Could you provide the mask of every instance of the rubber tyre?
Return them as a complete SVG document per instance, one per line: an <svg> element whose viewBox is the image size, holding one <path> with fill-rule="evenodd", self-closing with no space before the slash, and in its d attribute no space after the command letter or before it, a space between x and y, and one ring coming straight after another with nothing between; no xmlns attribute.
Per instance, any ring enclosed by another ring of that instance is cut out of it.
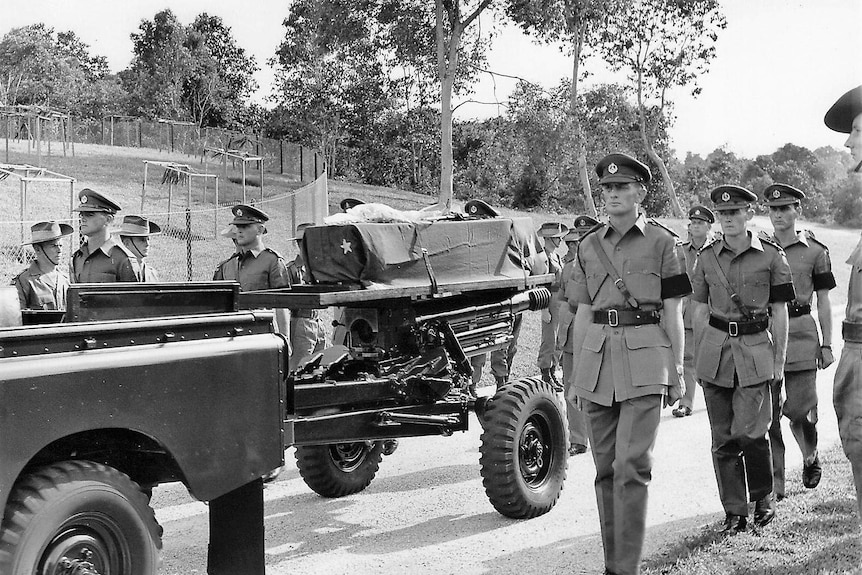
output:
<svg viewBox="0 0 862 575"><path fill-rule="evenodd" d="M7 575L51 575L59 571L56 567L63 557L77 562L88 561L98 573L116 575L155 575L161 564L161 530L148 503L148 498L128 476L110 467L89 461L67 461L44 467L22 478L15 486L7 503L0 533L0 573ZM92 552L88 559L84 548Z"/></svg>
<svg viewBox="0 0 862 575"><path fill-rule="evenodd" d="M304 481L314 491L324 497L335 498L357 493L363 490L371 483L377 472L382 459L383 441L376 441L371 443L361 442L306 446L298 446L295 451L297 466Z"/></svg>
<svg viewBox="0 0 862 575"><path fill-rule="evenodd" d="M504 516L520 519L533 518L548 512L554 506L562 491L568 463L566 443L566 425L558 398L551 385L538 378L526 378L502 384L484 410L480 466L486 493L495 509Z"/></svg>

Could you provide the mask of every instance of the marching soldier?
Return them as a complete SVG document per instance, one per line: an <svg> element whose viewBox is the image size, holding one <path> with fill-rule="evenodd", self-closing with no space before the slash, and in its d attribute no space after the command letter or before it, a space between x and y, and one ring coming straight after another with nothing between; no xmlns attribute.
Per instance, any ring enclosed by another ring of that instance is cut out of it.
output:
<svg viewBox="0 0 862 575"><path fill-rule="evenodd" d="M587 416L589 436L596 468L595 485L607 574L628 575L639 573L646 519L647 488L651 478L652 454L663 404L674 404L683 394L683 330L680 298L692 291L679 251L676 235L656 221L646 219L638 212L652 174L647 166L625 154L609 154L596 165L609 223L597 226L581 240L567 299L577 307L573 330L573 362L570 394L577 397Z"/></svg>
<svg viewBox="0 0 862 575"><path fill-rule="evenodd" d="M692 414L693 404L695 393L697 387L694 364L694 346L695 340L692 325L691 315L690 296L683 299L683 319L685 338L684 363L684 376L686 387L686 392L679 404L671 413L676 417L686 417ZM684 254L687 274L691 277L698 252L710 239L711 227L715 220L713 212L707 207L700 205L696 205L689 210L688 241L684 242L681 247Z"/></svg>
<svg viewBox="0 0 862 575"><path fill-rule="evenodd" d="M156 271L145 261L148 255L150 246L150 237L162 233L159 225L141 216L135 215L126 215L123 220L119 233L121 241L128 251L134 255L136 259L135 271L140 282L158 282L159 278Z"/></svg>
<svg viewBox="0 0 862 575"><path fill-rule="evenodd" d="M17 288L21 309L48 310L66 310L66 292L69 286L69 279L57 268L62 252L61 238L73 234L73 227L67 224L54 222L40 222L31 226L31 240L22 245L32 244L36 257L29 267L14 278L12 284Z"/></svg>
<svg viewBox="0 0 862 575"><path fill-rule="evenodd" d="M551 292L551 305L541 313L542 325L541 339L538 353L537 362L543 381L561 389L562 385L558 382L555 372L560 360L556 345L557 329L559 322L559 307L561 287L561 278L563 266L562 258L556 251L559 247L563 238L569 231L567 226L558 222L547 222L542 224L537 232L538 236L544 240L544 251L548 260L549 273L555 274L555 281L549 288Z"/></svg>
<svg viewBox="0 0 862 575"><path fill-rule="evenodd" d="M755 501L754 524L765 527L775 515L770 445L767 435L771 420L771 385L784 371L787 336L787 305L795 296L790 268L781 247L748 231L747 224L753 214L750 204L758 198L746 188L724 184L714 189L710 195L723 231L723 239L714 240L700 251L693 272L692 318L696 340L696 375L702 385L712 433L712 452L720 496L726 515L722 532L730 536L746 529L748 522L748 500Z"/></svg>
<svg viewBox="0 0 862 575"><path fill-rule="evenodd" d="M587 215L581 215L574 219L573 227L563 238L567 245L568 250L563 259L564 264L561 276L561 287L556 296L559 307L559 318L557 336L557 352L561 360L563 382L566 396L565 401L569 435L569 447L568 452L570 456L586 453L588 444L587 423L584 413L570 395L573 355L571 343L574 339L573 322L577 308L576 301L570 306L567 300L567 291L572 279L578 246L582 237L600 222Z"/></svg>
<svg viewBox="0 0 862 575"><path fill-rule="evenodd" d="M844 451L851 464L856 490L860 519L862 519L862 424L862 327L862 239L845 263L851 264L851 270L845 319L842 326L844 345L835 375L833 391L833 402L838 421L839 433ZM849 134L844 146L849 148L856 173L862 172L862 84L841 96L826 113L824 121L829 128L837 132ZM861 184L857 174L856 184Z"/></svg>
<svg viewBox="0 0 862 575"><path fill-rule="evenodd" d="M138 278L135 272L135 260L125 247L116 243L110 234L110 227L117 212L121 210L120 206L106 194L83 188L79 194L79 205L74 211L79 211L80 233L86 237L86 242L73 253L70 274L72 283L136 282Z"/></svg>
<svg viewBox="0 0 862 575"><path fill-rule="evenodd" d="M763 192L764 203L768 208L774 231L773 240L783 248L791 269L796 299L788 304L789 326L787 360L785 366L783 381L777 381L772 390L772 422L769 432L773 461L773 478L775 498L780 501L785 495L785 476L784 472L785 448L781 428L782 413L790 419L790 428L803 454L802 482L805 488L815 488L820 482L822 471L817 448L817 404L816 375L817 369L824 369L834 362L831 345L832 331L832 309L828 292L837 285L832 274L828 248L807 231L797 232L795 224L800 212L800 204L805 195L802 191L785 184L776 183L769 186ZM811 315L811 299L816 294L817 314L824 340L821 345L816 323ZM781 394L782 384L786 392Z"/></svg>
<svg viewBox="0 0 862 575"><path fill-rule="evenodd" d="M292 350L289 362L290 371L296 369L299 365L300 361L323 349L325 342L325 332L320 316L320 311L315 309L290 309L290 338ZM295 237L299 250L295 259L286 265L291 285L305 284L309 283L302 252L302 246L305 228L315 224L309 223L297 225Z"/></svg>

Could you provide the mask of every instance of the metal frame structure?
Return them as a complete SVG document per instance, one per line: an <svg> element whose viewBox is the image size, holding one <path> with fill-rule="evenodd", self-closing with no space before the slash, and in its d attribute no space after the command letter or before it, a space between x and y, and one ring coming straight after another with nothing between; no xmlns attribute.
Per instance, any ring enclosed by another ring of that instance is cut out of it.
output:
<svg viewBox="0 0 862 575"><path fill-rule="evenodd" d="M58 110L38 106L16 105L0 107L0 116L5 117L5 160L9 164L9 142L11 131L11 118L20 118L26 121L28 149L26 153L31 154L31 142L35 141L37 164L41 164L42 154L41 148L43 131L42 126L43 122L53 123L58 122L61 135L60 141L63 147L63 156L66 157L67 143L70 143L71 152L74 158L74 138L68 137L72 130L72 119L68 113ZM51 139L47 138L47 144L49 157L51 154ZM35 119L35 126L30 125Z"/></svg>
<svg viewBox="0 0 862 575"><path fill-rule="evenodd" d="M70 186L70 218L73 227L77 233L77 219L71 217L76 204L75 185L76 179L44 168L25 164L0 164L0 182L11 176L18 178L20 182L19 209L20 223L20 233L21 241L25 241L25 228L24 224L26 220L28 184L32 182L68 182Z"/></svg>
<svg viewBox="0 0 862 575"><path fill-rule="evenodd" d="M250 163L257 162L259 171L260 181L260 200L263 201L264 172L263 157L249 154L250 153L240 150L235 150L211 147L204 147L205 172L208 172L208 158L207 153L211 154L213 158L222 157L223 172L226 173L227 167L227 159L238 160L241 162L242 176L242 193L243 203L247 204L246 164Z"/></svg>

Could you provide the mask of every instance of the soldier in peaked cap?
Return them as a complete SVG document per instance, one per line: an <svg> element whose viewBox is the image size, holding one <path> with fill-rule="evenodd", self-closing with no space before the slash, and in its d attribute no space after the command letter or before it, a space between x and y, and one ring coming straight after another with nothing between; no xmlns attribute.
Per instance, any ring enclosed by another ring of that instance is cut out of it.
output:
<svg viewBox="0 0 862 575"><path fill-rule="evenodd" d="M341 201L339 205L343 213L352 208L356 206L364 204L366 202L353 198L346 198Z"/></svg>
<svg viewBox="0 0 862 575"><path fill-rule="evenodd" d="M161 229L159 225L141 216L135 215L126 215L118 232L123 245L136 257L132 264L140 282L159 282L158 273L145 261L149 253L151 236L161 234Z"/></svg>
<svg viewBox="0 0 862 575"><path fill-rule="evenodd" d="M785 496L785 447L781 429L781 415L790 419L790 428L803 455L802 483L805 488L815 488L819 483L822 472L817 449L817 406L816 369L824 369L834 362L831 345L832 337L832 313L829 291L836 286L827 247L816 239L811 231L796 229L796 221L800 214L800 203L806 197L802 191L786 184L774 183L762 191L763 202L768 208L774 232L771 239L783 248L791 269L796 298L788 304L789 325L787 358L782 381L778 380L772 388L772 422L769 432L773 461L773 479L775 496L779 500ZM815 321L811 314L812 300L815 295L818 319L823 337L822 345Z"/></svg>
<svg viewBox="0 0 862 575"><path fill-rule="evenodd" d="M639 213L651 174L646 166L625 154L610 154L596 165L609 223L596 226L580 242L567 291L569 306L577 306L572 332L573 363L570 396L576 396L587 417L590 443L596 468L595 488L600 518L606 572L628 575L638 573L644 540L648 485L651 478L652 454L663 404L676 402L683 394L683 332L680 299L691 291L674 232Z"/></svg>
<svg viewBox="0 0 862 575"><path fill-rule="evenodd" d="M711 238L711 227L715 220L714 213L704 205L695 205L689 209L688 240L682 244L681 249L684 255L687 275L691 276L698 252ZM683 321L685 333L684 368L684 377L686 385L686 392L679 404L671 413L676 417L685 417L692 414L694 398L697 389L694 362L694 338L691 318L690 295L683 299Z"/></svg>
<svg viewBox="0 0 862 575"><path fill-rule="evenodd" d="M48 221L37 223L31 226L31 241L23 243L33 245L36 257L29 267L14 278L12 284L17 288L21 309L50 310L66 310L66 293L70 280L57 268L62 252L61 239L73 233L73 227L67 224Z"/></svg>
<svg viewBox="0 0 862 575"><path fill-rule="evenodd" d="M121 210L120 205L106 194L83 188L79 194L79 206L74 210L79 212L80 233L86 237L86 242L73 253L70 274L72 283L137 282L138 278L134 270L134 258L123 245L114 241L110 234L110 227L117 212Z"/></svg>
<svg viewBox="0 0 862 575"><path fill-rule="evenodd" d="M758 198L746 188L724 184L710 193L724 236L704 246L698 256L692 274L692 319L696 343L696 375L702 385L712 433L712 452L720 496L726 515L722 532L730 536L748 528L748 500L755 501L754 523L759 526L767 525L775 516L770 445L767 435L771 420L771 384L782 377L785 363L788 319L787 305L795 296L790 268L781 246L748 231L747 224L753 214L750 204Z"/></svg>
<svg viewBox="0 0 862 575"><path fill-rule="evenodd" d="M289 366L291 371L296 369L302 360L323 349L325 342L325 333L319 310L313 309L300 309L290 309L290 338L292 350L289 361ZM291 285L306 284L310 282L303 255L304 229L314 225L313 223L303 223L297 225L294 239L297 243L298 251L296 258L286 265Z"/></svg>
<svg viewBox="0 0 862 575"><path fill-rule="evenodd" d="M861 239L846 262L851 268L845 317L842 326L844 345L835 374L833 390L833 403L837 417L840 436L844 452L851 464L855 484L859 517L862 518L862 426L858 425L862 417L862 241ZM862 173L862 84L850 90L839 98L826 113L824 120L827 127L837 132L849 134L844 144L850 151L855 166L853 172ZM858 175L855 180L857 191L862 192Z"/></svg>
<svg viewBox="0 0 862 575"><path fill-rule="evenodd" d="M556 337L559 320L559 297L563 264L561 256L556 252L562 241L562 237L568 233L568 228L565 224L558 222L544 222L537 231L538 236L543 239L545 253L548 259L549 273L555 274L555 282L550 286L551 296L551 305L541 312L542 330L537 362L543 381L550 383L556 388L562 391L562 384L557 380L555 372L560 358L556 351Z"/></svg>
<svg viewBox="0 0 862 575"><path fill-rule="evenodd" d="M580 239L600 222L587 215L581 215L574 218L573 226L562 239L567 244L567 252L563 257L563 267L561 275L561 289L556 293L559 317L557 329L557 352L562 368L563 383L566 394L565 403L569 434L569 455L577 455L587 451L588 439L586 417L576 402L567 395L571 385L570 379L572 374L573 352L571 344L573 336L572 331L576 308L571 310L566 298L566 290L571 280L574 271L573 267Z"/></svg>

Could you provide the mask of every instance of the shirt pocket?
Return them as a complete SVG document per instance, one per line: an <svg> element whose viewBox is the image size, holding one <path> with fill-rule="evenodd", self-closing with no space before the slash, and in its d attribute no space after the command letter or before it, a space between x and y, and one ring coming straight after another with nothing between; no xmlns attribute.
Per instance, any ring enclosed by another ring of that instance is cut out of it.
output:
<svg viewBox="0 0 862 575"><path fill-rule="evenodd" d="M578 370L576 374L574 383L576 387L583 389L589 392L593 392L597 386L599 374L603 359L603 351L606 338L602 325L592 323L588 325L579 356Z"/></svg>
<svg viewBox="0 0 862 575"><path fill-rule="evenodd" d="M721 355L725 342L728 337L724 332L710 327L706 327L700 342L695 346L696 356L696 372L698 379L707 378L711 380L715 380L719 370Z"/></svg>
<svg viewBox="0 0 862 575"><path fill-rule="evenodd" d="M738 292L742 298L744 304L754 307L759 308L768 303L770 291L770 271L757 271L742 273L742 286L737 287Z"/></svg>
<svg viewBox="0 0 862 575"><path fill-rule="evenodd" d="M243 287L243 291L249 291L265 289L269 288L269 275L268 271L265 270L261 271L247 272L246 278L247 285Z"/></svg>
<svg viewBox="0 0 862 575"><path fill-rule="evenodd" d="M661 290L661 272L659 259L652 257L640 257L625 261L623 265L623 279L629 289L635 296L639 293L658 294Z"/></svg>
<svg viewBox="0 0 862 575"><path fill-rule="evenodd" d="M628 328L625 332L625 343L627 351L629 367L633 386L667 385L669 380L668 374L672 363L671 342L663 329L655 324Z"/></svg>
<svg viewBox="0 0 862 575"><path fill-rule="evenodd" d="M755 374L759 382L773 377L774 367L774 355L771 335L765 330L759 333L742 335L739 339L746 350L746 363L748 368Z"/></svg>

